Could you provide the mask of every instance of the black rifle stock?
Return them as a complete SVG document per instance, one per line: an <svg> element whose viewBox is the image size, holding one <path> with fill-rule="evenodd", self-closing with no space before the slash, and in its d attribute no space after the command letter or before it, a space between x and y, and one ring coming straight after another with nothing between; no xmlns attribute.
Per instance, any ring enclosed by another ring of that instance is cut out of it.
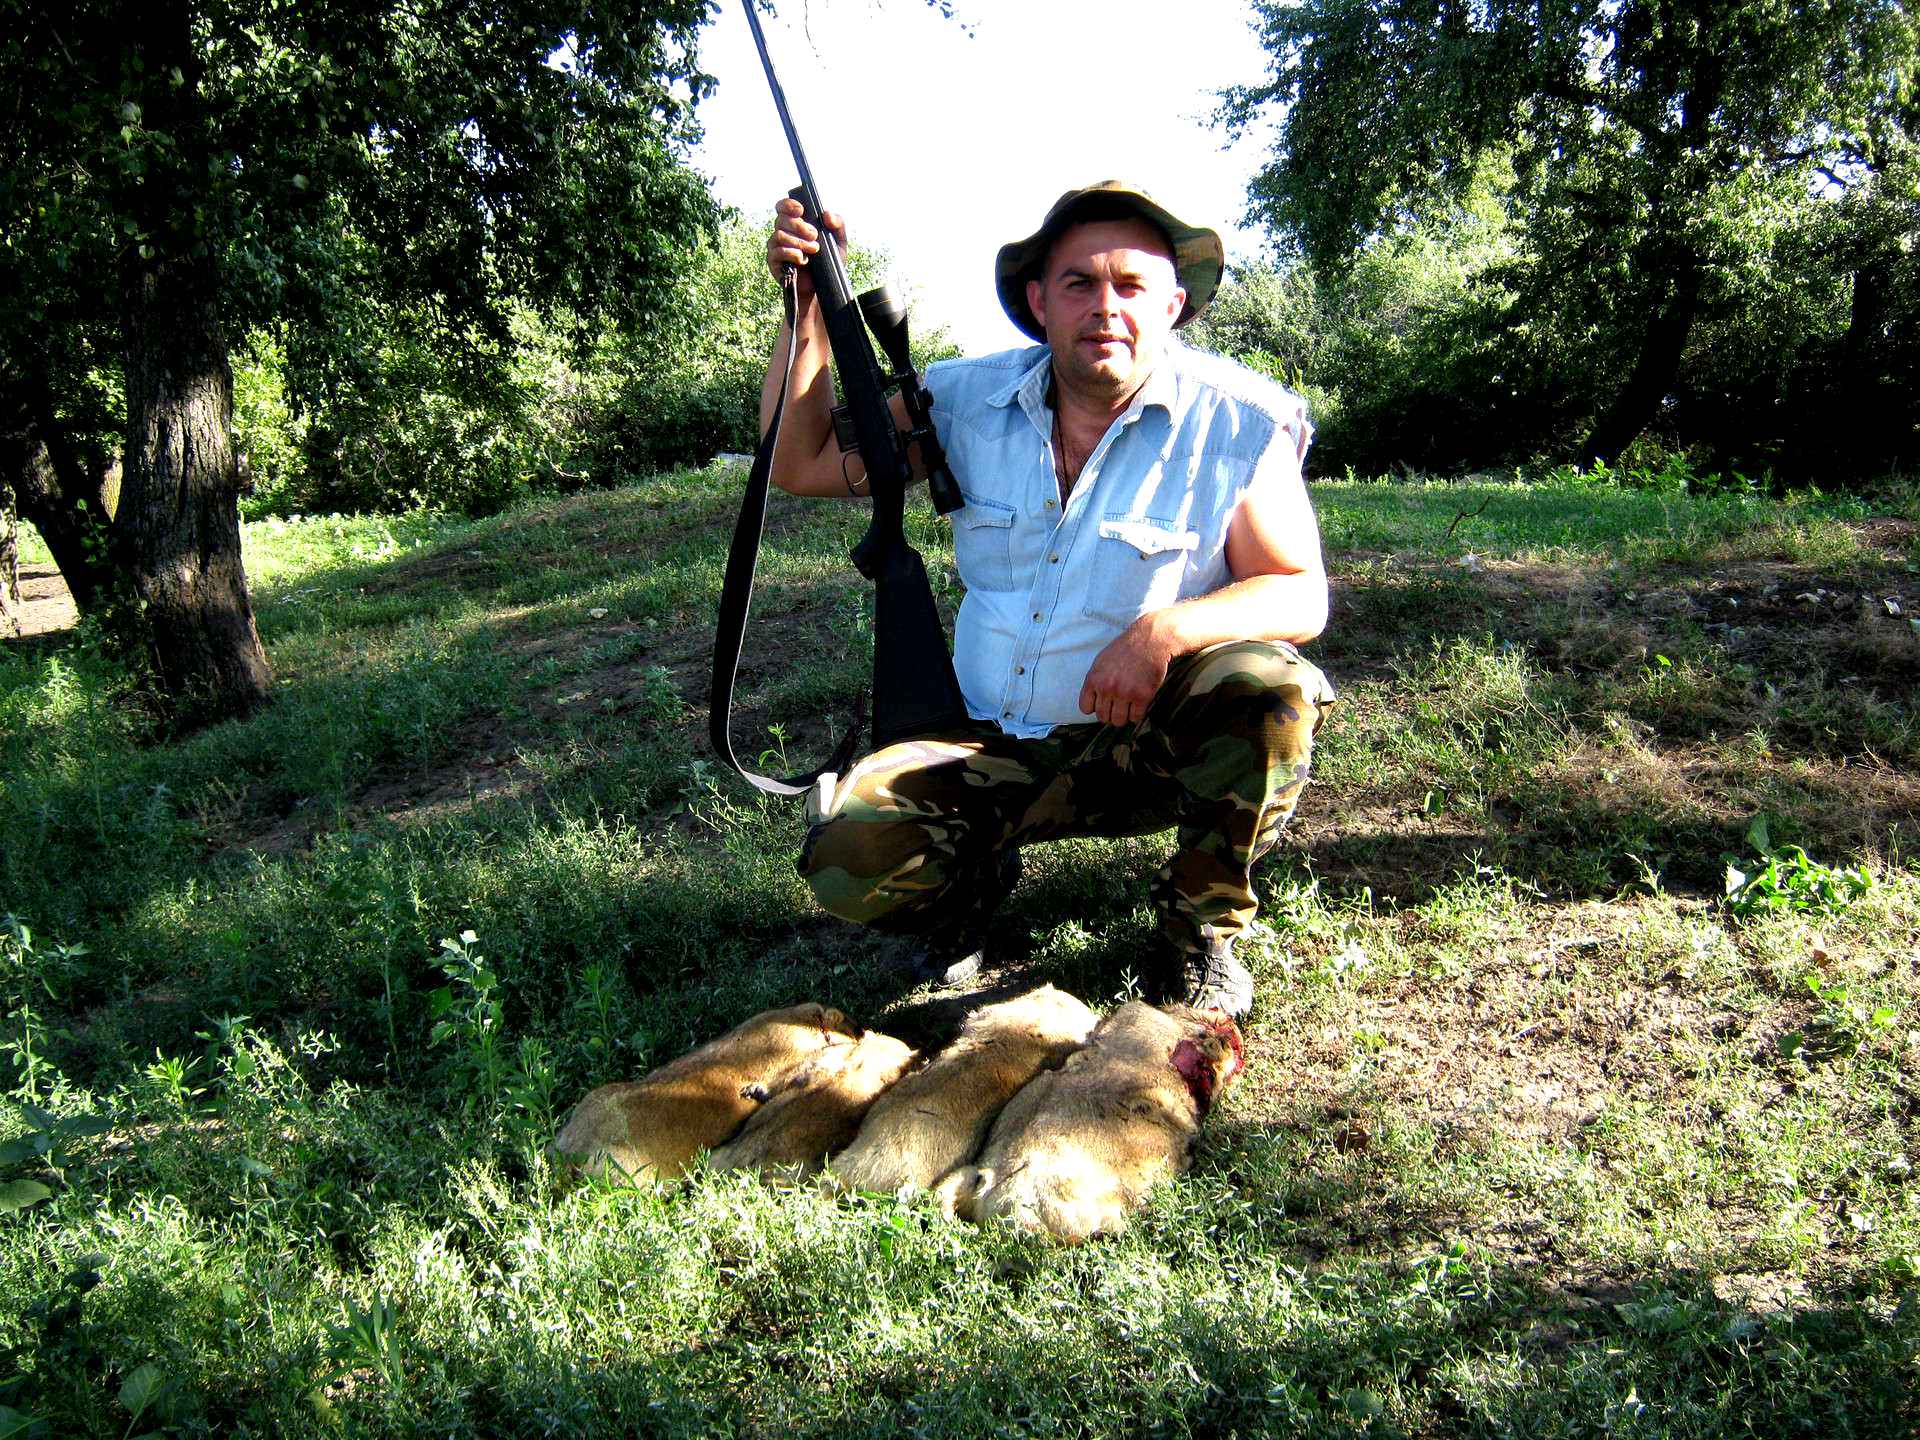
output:
<svg viewBox="0 0 1920 1440"><path fill-rule="evenodd" d="M807 267L821 309L844 401L832 414L840 450L858 454L865 469L874 512L868 528L852 555L855 566L876 585L872 729L876 748L962 722L967 714L923 561L904 536L904 498L914 479L910 447L917 445L935 507L946 514L965 503L932 427L930 394L911 364L905 312L884 285L855 297L840 244L821 222L824 210L767 49L753 0L742 1L802 183L791 192L821 239ZM783 382L781 400L760 446L729 559L716 645L709 731L717 752L755 785L775 793L801 793L821 773L843 769L857 741L857 722L822 772L774 782L744 769L734 757L726 726L770 473L786 392ZM904 436L896 424L888 393L897 386L908 414L911 428ZM798 322L792 283L785 285L789 333ZM889 365L884 369L873 345L876 335Z"/></svg>

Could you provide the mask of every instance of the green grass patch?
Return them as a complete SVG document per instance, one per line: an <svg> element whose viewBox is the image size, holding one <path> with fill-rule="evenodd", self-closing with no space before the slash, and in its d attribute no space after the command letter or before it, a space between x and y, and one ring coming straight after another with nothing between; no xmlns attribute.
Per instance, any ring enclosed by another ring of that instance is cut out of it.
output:
<svg viewBox="0 0 1920 1440"><path fill-rule="evenodd" d="M1341 692L1293 830L1257 876L1264 910L1242 949L1261 982L1245 1078L1213 1119L1192 1174L1157 1194L1131 1235L1070 1253L942 1221L925 1205L784 1191L706 1172L666 1195L552 1189L541 1147L584 1088L638 1074L764 1007L818 998L918 1040L928 1012L875 938L820 919L793 870L800 815L724 777L703 749L709 633L739 475L711 469L467 522L428 516L264 520L246 526L246 556L277 699L255 719L159 742L88 631L0 649L0 915L0 1207L0 1433L61 1434L1151 1434L1908 1435L1918 1421L1920 1194L1912 1114L1920 1087L1920 730L1914 502L1666 493L1562 482L1318 482L1336 616L1314 653ZM868 669L872 608L846 561L861 510L779 499L770 524L734 730L741 751L796 768L826 753ZM1161 836L1036 848L989 946L1003 974L1113 1003L1142 959ZM922 507L908 518L945 604L959 600L943 525Z"/></svg>

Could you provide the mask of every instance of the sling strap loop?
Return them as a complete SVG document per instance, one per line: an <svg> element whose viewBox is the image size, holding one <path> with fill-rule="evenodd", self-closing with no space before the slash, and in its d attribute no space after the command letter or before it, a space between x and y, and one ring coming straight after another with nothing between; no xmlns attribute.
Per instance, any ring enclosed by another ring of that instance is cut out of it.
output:
<svg viewBox="0 0 1920 1440"><path fill-rule="evenodd" d="M748 770L736 757L730 735L732 701L751 602L752 586L764 528L771 471L797 348L797 301L794 271L789 267L782 276L783 304L789 338L788 355L770 424L757 449L730 546L720 601L709 700L709 737L715 752L734 770L763 793L792 797L808 793L822 776L844 774L858 745L865 718L865 693L857 698L854 718L826 763L817 769L780 780Z"/></svg>

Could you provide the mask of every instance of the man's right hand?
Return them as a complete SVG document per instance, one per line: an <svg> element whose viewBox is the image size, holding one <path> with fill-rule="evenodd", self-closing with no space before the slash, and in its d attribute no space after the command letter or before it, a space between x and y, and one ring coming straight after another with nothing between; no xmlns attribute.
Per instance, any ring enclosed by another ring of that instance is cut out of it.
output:
<svg viewBox="0 0 1920 1440"><path fill-rule="evenodd" d="M771 478L774 484L792 494L843 497L863 494L864 464L858 455L842 455L832 420L834 386L829 370L830 340L806 265L819 252L822 228L832 233L846 252L846 229L841 216L826 211L818 228L802 218L802 203L790 197L778 201L766 252L769 267L777 281L789 265L796 270L797 342L791 374L786 370L787 334L784 321L762 389L761 428L765 433L784 380L790 382L788 403ZM888 402L897 428L904 432L912 428L904 399L896 392ZM908 448L916 479L922 477L917 444Z"/></svg>
<svg viewBox="0 0 1920 1440"><path fill-rule="evenodd" d="M773 230L767 245L767 257L770 270L777 282L785 268L791 266L796 271L796 294L803 301L810 297L813 289L806 262L820 249L819 229L802 218L803 208L799 201L789 197L779 201L776 206ZM832 232L845 252L847 242L844 220L834 212L825 212L821 217L826 228Z"/></svg>

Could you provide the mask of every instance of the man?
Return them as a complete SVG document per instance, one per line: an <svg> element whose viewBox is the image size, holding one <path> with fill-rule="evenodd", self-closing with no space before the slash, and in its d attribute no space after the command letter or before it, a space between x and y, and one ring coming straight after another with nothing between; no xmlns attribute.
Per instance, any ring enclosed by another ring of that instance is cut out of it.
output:
<svg viewBox="0 0 1920 1440"><path fill-rule="evenodd" d="M924 936L935 967L972 955L987 916L1017 880L1019 846L1068 836L1145 834L1177 825L1177 849L1152 886L1160 927L1142 978L1149 998L1217 1005L1238 1017L1252 1005L1254 981L1231 947L1256 913L1250 868L1276 841L1306 779L1313 735L1332 700L1331 686L1294 648L1324 628L1328 593L1317 527L1300 474L1311 433L1300 398L1239 365L1186 348L1171 333L1204 311L1223 270L1218 234L1185 224L1141 192L1111 180L1063 194L1035 233L999 250L997 289L1011 320L1040 346L932 366L933 420L967 504L953 514L955 560L967 592L956 623L955 666L973 721L951 733L889 746L858 764L812 821L799 869L828 911L880 929ZM767 256L775 275L798 266L797 353L772 479L796 495L861 494L865 472L833 439L829 341L804 268L820 237L789 199L779 204ZM763 427L780 387L783 332L763 400Z"/></svg>

